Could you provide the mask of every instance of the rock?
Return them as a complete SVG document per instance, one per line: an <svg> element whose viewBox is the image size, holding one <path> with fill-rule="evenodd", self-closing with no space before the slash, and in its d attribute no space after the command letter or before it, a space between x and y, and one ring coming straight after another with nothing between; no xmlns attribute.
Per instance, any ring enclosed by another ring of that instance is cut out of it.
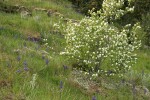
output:
<svg viewBox="0 0 150 100"><path fill-rule="evenodd" d="M3 4L1 1L0 4L0 11L2 11L8 13L17 13L19 11L17 11L19 8L15 6L7 5L9 4Z"/></svg>
<svg viewBox="0 0 150 100"><path fill-rule="evenodd" d="M135 88L136 92L140 94L141 95L143 95L150 96L150 94L149 89L145 86L136 86Z"/></svg>
<svg viewBox="0 0 150 100"><path fill-rule="evenodd" d="M103 87L106 87L104 88L112 90L117 89L116 85L115 84L107 83L102 81L102 83L101 83Z"/></svg>
<svg viewBox="0 0 150 100"><path fill-rule="evenodd" d="M89 82L89 86L88 91L91 93L97 93L101 92L101 90L99 86L95 83L93 82Z"/></svg>
<svg viewBox="0 0 150 100"><path fill-rule="evenodd" d="M62 17L64 17L64 15L58 12L56 12L52 14L55 16Z"/></svg>
<svg viewBox="0 0 150 100"><path fill-rule="evenodd" d="M20 15L21 13L21 18L27 18L28 16L32 16L31 12L25 11L21 11Z"/></svg>
<svg viewBox="0 0 150 100"><path fill-rule="evenodd" d="M56 11L58 10L54 10L50 9L47 11L47 14L49 17L54 16L60 17L64 18L64 15L58 12Z"/></svg>
<svg viewBox="0 0 150 100"><path fill-rule="evenodd" d="M41 37L37 36L38 37L32 36L28 36L28 40L30 41L37 42L41 40Z"/></svg>
<svg viewBox="0 0 150 100"><path fill-rule="evenodd" d="M79 23L79 21L74 19L64 18L63 21L67 22L71 21L71 23Z"/></svg>
<svg viewBox="0 0 150 100"><path fill-rule="evenodd" d="M43 50L40 51L41 54L45 54L45 55L49 54L47 51Z"/></svg>
<svg viewBox="0 0 150 100"><path fill-rule="evenodd" d="M28 11L28 9L27 8L23 6L19 6L19 11Z"/></svg>
<svg viewBox="0 0 150 100"><path fill-rule="evenodd" d="M73 76L72 80L73 78L72 82L76 84L80 87L86 90L86 92L90 94L102 92L102 91L97 83L91 80L85 76L84 76L82 72L77 70L73 70L72 74Z"/></svg>
<svg viewBox="0 0 150 100"><path fill-rule="evenodd" d="M28 16L32 16L32 11L29 9L23 6L19 6L18 13L19 11L21 15L21 18L27 18ZM18 8L18 5L16 5L17 6Z"/></svg>
<svg viewBox="0 0 150 100"><path fill-rule="evenodd" d="M56 11L57 13L57 10L55 10L49 9L47 12L48 17L52 16Z"/></svg>
<svg viewBox="0 0 150 100"><path fill-rule="evenodd" d="M41 8L34 8L35 11L40 11L47 12L47 9Z"/></svg>
<svg viewBox="0 0 150 100"><path fill-rule="evenodd" d="M143 88L145 96L146 95L150 95L150 93L148 89L148 87L147 89L144 85Z"/></svg>
<svg viewBox="0 0 150 100"><path fill-rule="evenodd" d="M35 15L37 16L33 16L33 18L35 21L39 21L41 18L41 16Z"/></svg>
<svg viewBox="0 0 150 100"><path fill-rule="evenodd" d="M63 21L68 22L71 20L68 18L64 18Z"/></svg>
<svg viewBox="0 0 150 100"><path fill-rule="evenodd" d="M12 82L8 80L0 80L0 87L12 87Z"/></svg>
<svg viewBox="0 0 150 100"><path fill-rule="evenodd" d="M2 11L8 13L21 13L21 17L30 16L32 16L32 14L31 10L30 10L27 8L23 6L18 5L12 6L13 5L4 4L0 2L0 11Z"/></svg>
<svg viewBox="0 0 150 100"><path fill-rule="evenodd" d="M28 41L37 42L41 41L41 36L39 32L30 32L28 31L24 33L26 36L26 38Z"/></svg>

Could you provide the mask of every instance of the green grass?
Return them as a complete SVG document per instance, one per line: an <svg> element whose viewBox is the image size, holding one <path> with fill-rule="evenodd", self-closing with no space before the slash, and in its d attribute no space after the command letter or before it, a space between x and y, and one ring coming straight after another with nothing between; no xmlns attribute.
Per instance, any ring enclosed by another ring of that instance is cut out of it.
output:
<svg viewBox="0 0 150 100"><path fill-rule="evenodd" d="M150 72L150 50L148 49L144 49L146 50L141 50L137 52L138 55L138 59L136 64L135 65L134 69L140 71L141 70L142 71L143 70L148 73Z"/></svg>
<svg viewBox="0 0 150 100"><path fill-rule="evenodd" d="M72 69L71 66L72 62L69 62L68 58L64 56L60 56L59 53L64 49L65 45L65 41L64 36L60 33L53 33L54 27L53 29L53 24L59 22L59 17L54 16L48 17L45 12L37 12L33 11L33 16L23 19L21 18L19 13L15 14L0 12L0 19L1 17L0 24L0 100L6 100L10 98L14 100L19 100L23 99L28 100L90 100L94 94L99 100L111 100L109 99L118 100L132 100L133 96L132 87L119 83L121 82L120 78L105 77L103 78L104 82L103 85L100 85L100 93L95 93L93 94L88 92L77 84L72 82L72 77L71 73ZM150 91L150 84L149 86L150 80L150 50L143 49L138 51L137 52L139 58L137 62L130 72L126 73L124 78L126 82L131 81L138 82L138 85L145 85ZM40 0L16 0L18 4L23 5L30 8L37 7L57 10L68 18L80 20L83 16L75 12L71 7L71 3L66 0L62 1L62 0L57 1L53 0L45 0L40 2ZM39 40L41 41L35 42L27 39L29 35L34 37L39 36L44 39L47 39L47 41ZM148 96L143 96L136 94L138 100L149 100ZM34 88L31 87L31 82L33 79L33 74L37 75ZM105 87L105 82L113 85L118 88L112 89L108 89L110 88ZM63 65L69 66L68 70L63 70ZM62 90L60 88L60 81L64 82ZM13 1L9 1L9 4L14 5L17 3ZM24 70L26 61L28 70ZM38 20L34 20L37 15L39 18ZM49 62L47 66L46 62L47 58ZM141 78L141 75L144 71L144 74ZM49 45L45 45L46 42ZM20 60L17 58L20 57ZM132 77L129 76L132 74Z"/></svg>
<svg viewBox="0 0 150 100"><path fill-rule="evenodd" d="M13 87L7 87L7 84L6 87L10 89L8 89L1 88L2 93L4 97L8 95L9 91L12 91L14 96L19 95L23 95L27 96L24 98L32 100L38 100L38 98L43 98L43 100L49 99L50 97L54 98L54 100L58 100L59 98L60 97L56 95L60 95L59 91L59 84L61 79L64 83L67 82L65 79L69 75L65 74L69 72L63 72L63 64L69 63L65 61L65 58L59 57L59 56L56 49L56 54L54 55L52 51L49 51L50 54L46 54L44 58L49 58L49 65L45 65L45 60L42 59L42 53L39 52L47 48L42 47L37 51L36 52L35 47L39 44L26 41L22 38L14 38L13 34L8 35L4 34L1 30L0 41L1 39L1 49L5 49L0 51L1 57L0 62L1 62L0 66L1 74L4 76L0 78L0 80L3 80L12 82ZM37 73L38 77L37 82L37 86L38 87L33 90L31 90L30 86L30 82L32 79L32 74L33 74ZM73 93L71 94L69 95L77 95L78 94L73 94L74 89L70 88L66 85L64 85L64 95L62 92L62 97L65 100L66 95L67 91L72 91ZM25 60L26 61L29 69L29 71L24 71L24 69L23 64ZM18 54L21 57L21 61L17 61ZM28 47L23 46L24 41L26 42L27 46ZM19 49L19 52L14 52L14 50L16 50ZM81 95L77 97L82 97L80 92L78 95L80 95ZM68 100L71 97L73 96L68 96ZM17 72L17 70L19 70L22 72ZM8 30L6 30L12 33L14 33ZM76 89L77 92L80 89ZM20 98L22 97L17 97Z"/></svg>

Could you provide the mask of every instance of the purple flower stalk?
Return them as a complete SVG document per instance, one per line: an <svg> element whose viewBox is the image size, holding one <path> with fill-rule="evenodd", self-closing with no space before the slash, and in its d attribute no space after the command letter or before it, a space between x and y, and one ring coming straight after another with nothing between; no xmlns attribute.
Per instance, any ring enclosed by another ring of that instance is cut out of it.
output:
<svg viewBox="0 0 150 100"><path fill-rule="evenodd" d="M95 96L94 97L93 95L92 100L97 100Z"/></svg>
<svg viewBox="0 0 150 100"><path fill-rule="evenodd" d="M69 68L65 65L63 65L64 71L68 69Z"/></svg>
<svg viewBox="0 0 150 100"><path fill-rule="evenodd" d="M45 62L46 64L47 66L49 64L49 60L47 58Z"/></svg>
<svg viewBox="0 0 150 100"><path fill-rule="evenodd" d="M22 71L19 69L15 72L20 73Z"/></svg>
<svg viewBox="0 0 150 100"><path fill-rule="evenodd" d="M36 39L32 38L32 41L35 42L35 40Z"/></svg>
<svg viewBox="0 0 150 100"><path fill-rule="evenodd" d="M28 67L24 67L24 70L27 71L30 69Z"/></svg>
<svg viewBox="0 0 150 100"><path fill-rule="evenodd" d="M136 87L134 83L133 82L132 90L134 97L136 94Z"/></svg>
<svg viewBox="0 0 150 100"><path fill-rule="evenodd" d="M17 58L17 61L20 61L21 59L21 57L19 55Z"/></svg>
<svg viewBox="0 0 150 100"><path fill-rule="evenodd" d="M23 63L24 67L27 67L27 62L25 60Z"/></svg>
<svg viewBox="0 0 150 100"><path fill-rule="evenodd" d="M60 81L60 89L64 88L63 87L63 83L64 82Z"/></svg>
<svg viewBox="0 0 150 100"><path fill-rule="evenodd" d="M30 36L28 36L28 41L30 41Z"/></svg>

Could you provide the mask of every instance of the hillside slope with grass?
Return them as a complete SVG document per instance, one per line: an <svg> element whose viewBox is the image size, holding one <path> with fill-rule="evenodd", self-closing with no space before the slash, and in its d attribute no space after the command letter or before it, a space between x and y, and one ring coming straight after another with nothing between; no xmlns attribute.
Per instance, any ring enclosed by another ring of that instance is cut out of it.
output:
<svg viewBox="0 0 150 100"><path fill-rule="evenodd" d="M118 100L149 100L150 98L150 48L141 49L137 51L138 58L137 62L134 66L129 72L125 74L124 78L108 77L103 76L99 78L98 82L88 80L86 76L85 78L80 71L74 69L72 66L74 62L70 62L68 58L65 56L60 55L60 52L64 50L66 45L64 35L61 30L57 30L53 25L60 22L65 26L68 21L77 22L79 21L85 16L81 14L76 12L72 7L73 6L69 1L65 0L5 0L0 2L0 100L111 100L109 99Z"/></svg>

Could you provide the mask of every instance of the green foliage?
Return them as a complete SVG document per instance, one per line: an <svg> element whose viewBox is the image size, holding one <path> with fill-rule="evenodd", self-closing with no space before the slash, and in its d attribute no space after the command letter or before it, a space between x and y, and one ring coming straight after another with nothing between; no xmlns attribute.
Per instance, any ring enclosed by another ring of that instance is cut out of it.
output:
<svg viewBox="0 0 150 100"><path fill-rule="evenodd" d="M144 30L146 33L145 34L144 41L147 46L150 46L150 13L147 13L147 15L142 17L142 26Z"/></svg>
<svg viewBox="0 0 150 100"><path fill-rule="evenodd" d="M95 8L95 12L96 11L100 9L101 9L103 0L68 0L70 1L76 6L77 10L84 14L88 14L88 10L92 10L90 9Z"/></svg>
<svg viewBox="0 0 150 100"><path fill-rule="evenodd" d="M142 16L147 14L147 12L148 14L150 10L150 6L148 5L150 5L150 1L148 0L136 0L134 3L135 8L135 12L133 13L137 16L134 16L140 19L142 18Z"/></svg>
<svg viewBox="0 0 150 100"><path fill-rule="evenodd" d="M116 99L123 100L132 100L133 96L131 87L120 82L116 84L119 80L120 81L118 77L106 77L105 75L97 78L105 85L96 86L100 88L99 93L94 91L95 87L92 85L90 90L86 90L79 84L74 81L74 73L72 76L72 68L68 67L72 65L72 62L69 62L67 56L60 56L59 53L63 50L66 45L64 38L65 34L61 34L62 28L60 32L54 28L53 29L53 24L59 22L59 17L55 16L47 17L46 12L36 11L32 10L32 16L28 16L25 18L21 18L19 13L8 13L0 12L0 66L0 100L5 100L9 99L14 100L73 100L91 100L94 94L97 100L118 100ZM38 8L42 8L56 10L62 14L63 14L65 18L77 19L81 19L83 16L75 12L71 7L72 5L66 0L4 0L4 2L7 6L22 5L26 7L31 9ZM138 56L137 64L131 69L137 71L131 78L127 75L126 80L130 80L131 79L135 80L139 79L138 83L141 83L138 73L140 73L142 68L145 72L142 84L146 86L149 90L150 88L149 74L150 70L150 53L148 49L137 52ZM40 42L33 41L32 38L28 40L28 35L37 35L36 33L40 34L41 38ZM149 100L149 98L144 96L136 95L138 99L143 100L141 99ZM100 67L105 68L105 64L109 64L107 59ZM106 26L115 28L113 23L108 23L110 24ZM63 82L63 87L64 88L60 89L60 82ZM24 63L27 62L27 68L24 68ZM65 71L63 65L68 65ZM45 64L47 59L49 60L49 64ZM81 78L85 78L81 75L80 79L84 82ZM62 27L66 25L64 21ZM115 89L110 89L110 88L118 87ZM88 25L100 25L91 23L93 24ZM91 84L91 80L88 80L90 83ZM36 81L33 81L35 77ZM116 28L122 30L124 29ZM4 6L0 6L0 8ZM97 1L93 0L91 1Z"/></svg>

